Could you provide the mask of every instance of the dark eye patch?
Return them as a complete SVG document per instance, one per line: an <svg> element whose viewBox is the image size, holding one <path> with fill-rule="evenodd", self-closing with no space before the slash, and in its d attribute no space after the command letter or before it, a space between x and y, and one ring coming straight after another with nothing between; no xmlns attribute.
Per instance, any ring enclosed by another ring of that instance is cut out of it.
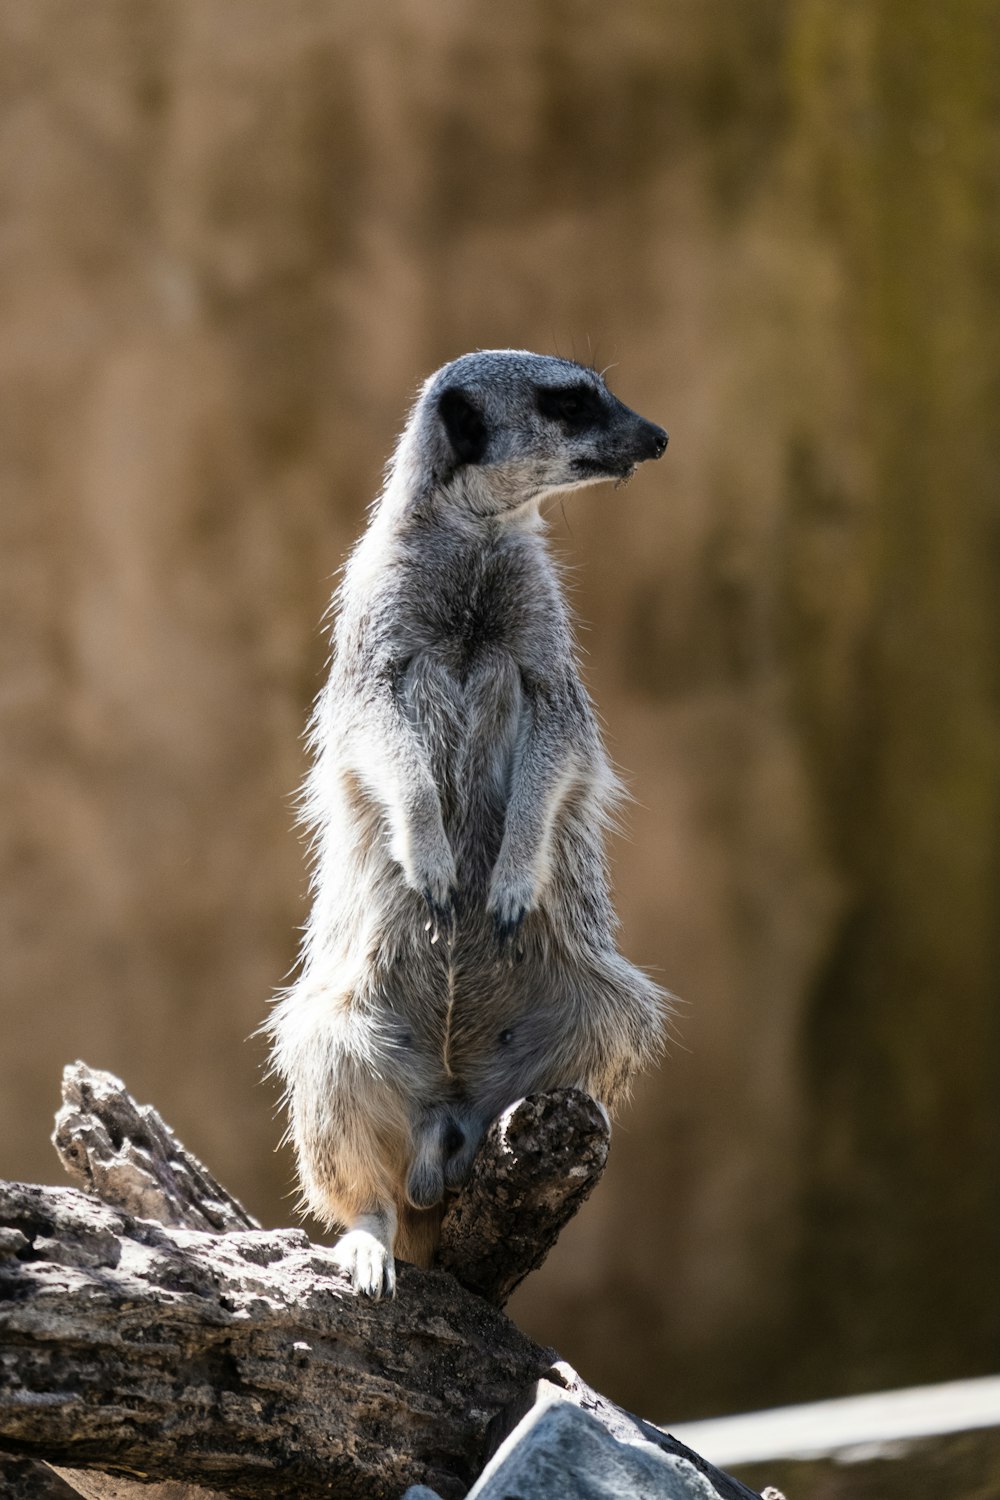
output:
<svg viewBox="0 0 1000 1500"><path fill-rule="evenodd" d="M536 388L536 401L539 412L549 420L558 421L571 432L581 432L589 428L606 426L608 421L606 406L598 392L589 384L581 383L560 387L541 386Z"/></svg>

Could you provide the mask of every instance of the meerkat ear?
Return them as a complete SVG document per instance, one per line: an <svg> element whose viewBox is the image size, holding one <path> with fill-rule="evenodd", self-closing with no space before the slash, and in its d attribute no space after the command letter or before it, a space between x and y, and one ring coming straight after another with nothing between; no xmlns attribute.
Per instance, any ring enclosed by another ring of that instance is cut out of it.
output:
<svg viewBox="0 0 1000 1500"><path fill-rule="evenodd" d="M438 400L438 411L458 464L479 464L484 456L488 439L488 429L482 413L464 391L458 388L445 389Z"/></svg>

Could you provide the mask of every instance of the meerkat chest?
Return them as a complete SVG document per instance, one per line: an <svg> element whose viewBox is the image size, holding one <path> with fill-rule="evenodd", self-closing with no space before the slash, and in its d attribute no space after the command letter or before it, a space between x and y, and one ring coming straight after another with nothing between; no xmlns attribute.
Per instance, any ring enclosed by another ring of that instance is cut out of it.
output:
<svg viewBox="0 0 1000 1500"><path fill-rule="evenodd" d="M466 684L482 670L496 669L504 659L522 665L534 656L545 635L545 624L537 606L544 591L539 588L531 560L512 550L484 556L470 556L455 560L437 587L426 592L421 633L429 650L460 684Z"/></svg>
<svg viewBox="0 0 1000 1500"><path fill-rule="evenodd" d="M441 644L442 652L458 681L464 683L485 663L493 663L499 653L512 654L516 643L516 634L511 616L511 601L493 579L478 579L468 590L459 590L451 601L452 606L442 624Z"/></svg>

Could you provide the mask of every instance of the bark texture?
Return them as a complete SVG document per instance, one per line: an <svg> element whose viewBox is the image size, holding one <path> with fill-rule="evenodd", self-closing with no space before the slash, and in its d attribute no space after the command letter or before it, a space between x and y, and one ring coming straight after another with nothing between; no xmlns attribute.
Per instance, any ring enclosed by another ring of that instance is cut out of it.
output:
<svg viewBox="0 0 1000 1500"><path fill-rule="evenodd" d="M165 1225L219 1232L261 1228L257 1221L220 1185L197 1158L181 1145L152 1105L138 1106L121 1081L110 1073L76 1062L63 1070L62 1105L57 1114L53 1142L67 1173L78 1185L111 1206Z"/></svg>
<svg viewBox="0 0 1000 1500"><path fill-rule="evenodd" d="M67 1482L56 1472L44 1464L31 1459L0 1452L0 1494L7 1500L74 1500L82 1491ZM150 1496L148 1489L145 1493L145 1500L160 1500L160 1497ZM189 1500L186 1495L182 1500Z"/></svg>
<svg viewBox="0 0 1000 1500"><path fill-rule="evenodd" d="M92 1464L130 1477L195 1482L239 1497L326 1496L395 1500L411 1482L424 1482L448 1498L463 1495L488 1457L490 1426L528 1384L550 1368L554 1357L519 1333L512 1323L445 1275L402 1269L397 1299L377 1304L353 1296L327 1253L298 1230L233 1232L222 1236L166 1228L116 1212L77 1191L11 1184L0 1199L3 1361L0 1439L9 1449L77 1468Z"/></svg>
<svg viewBox="0 0 1000 1500"><path fill-rule="evenodd" d="M376 1304L355 1296L336 1270L328 1250L311 1244L302 1231L245 1228L245 1214L149 1107L138 1107L118 1080L78 1063L66 1069L55 1138L76 1175L116 1199L116 1207L74 1189L0 1185L0 1441L8 1451L53 1462L76 1491L96 1500L121 1500L140 1492L135 1480L158 1481L157 1500L192 1500L206 1491L245 1500L323 1496L394 1500L411 1484L427 1484L446 1500L463 1496L497 1445L545 1390L585 1408L617 1437L641 1436L695 1463L725 1500L742 1500L751 1493L666 1435L613 1406L451 1274L401 1267L397 1299ZM461 1272L463 1245L471 1247L467 1280L488 1285L497 1299L531 1267L599 1174L608 1147L605 1118L584 1096L568 1091L518 1104L486 1135L467 1212L452 1211L447 1254ZM123 1211L130 1202L161 1205L173 1218L171 1228ZM185 1218L201 1223L209 1213L229 1227L219 1234L179 1226ZM494 1172L503 1184L497 1205L490 1205L488 1185ZM469 1218L477 1204L487 1220L478 1236ZM508 1261L499 1233L510 1226ZM583 1166L574 1174L576 1140Z"/></svg>
<svg viewBox="0 0 1000 1500"><path fill-rule="evenodd" d="M594 1189L607 1161L610 1139L606 1118L594 1100L577 1090L562 1090L521 1100L491 1125L466 1187L445 1215L437 1264L453 1273L463 1285L501 1307L528 1273L541 1264L563 1227Z"/></svg>
<svg viewBox="0 0 1000 1500"><path fill-rule="evenodd" d="M447 1273L401 1268L397 1298L376 1304L353 1294L324 1250L298 1230L236 1231L221 1236L164 1227L117 1212L75 1190L4 1183L0 1189L0 1441L10 1451L56 1463L82 1493L96 1496L127 1495L141 1478L173 1484L202 1486L237 1500L320 1500L396 1500L410 1484L426 1484L445 1500L463 1496L498 1443L538 1398L540 1388L579 1405L625 1442L642 1438L690 1461L725 1500L752 1500L753 1493L663 1432L614 1406ZM110 1481L75 1473L87 1465L112 1473Z"/></svg>

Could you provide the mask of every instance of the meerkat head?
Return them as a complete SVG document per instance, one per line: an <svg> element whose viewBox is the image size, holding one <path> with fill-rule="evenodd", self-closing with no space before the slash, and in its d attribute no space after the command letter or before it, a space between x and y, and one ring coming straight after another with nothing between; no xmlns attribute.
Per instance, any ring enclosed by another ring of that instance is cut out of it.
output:
<svg viewBox="0 0 1000 1500"><path fill-rule="evenodd" d="M417 443L411 451L430 489L477 516L496 517L534 503L549 494L607 480L625 481L640 462L661 457L669 441L666 431L629 409L610 392L598 372L570 361L523 351L502 350L468 354L441 368L424 386L409 425Z"/></svg>

